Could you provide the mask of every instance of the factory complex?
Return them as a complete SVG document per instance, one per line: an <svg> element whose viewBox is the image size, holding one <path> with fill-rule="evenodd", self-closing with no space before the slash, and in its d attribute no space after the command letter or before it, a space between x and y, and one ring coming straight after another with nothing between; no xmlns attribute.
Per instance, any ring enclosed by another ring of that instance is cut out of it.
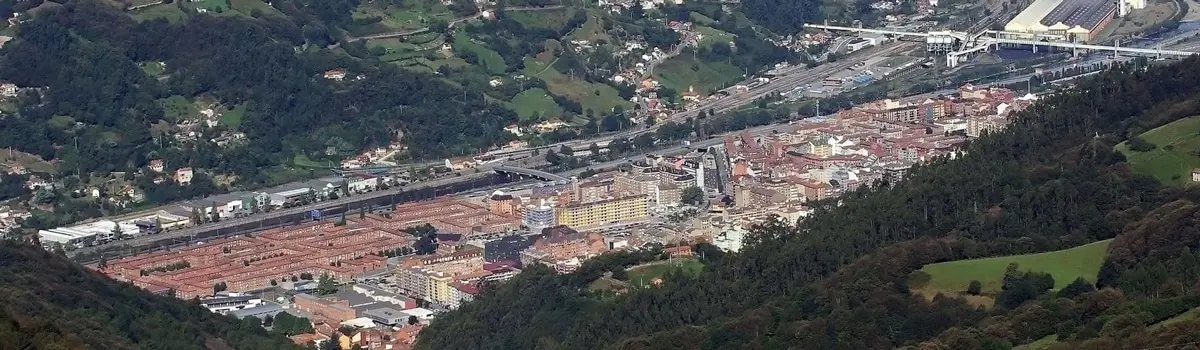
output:
<svg viewBox="0 0 1200 350"><path fill-rule="evenodd" d="M1099 37L1099 35L1114 18L1126 16L1131 10L1146 8L1146 0L1036 0L1005 25L1004 31L1015 39L1050 39L1077 42L1089 42Z"/></svg>

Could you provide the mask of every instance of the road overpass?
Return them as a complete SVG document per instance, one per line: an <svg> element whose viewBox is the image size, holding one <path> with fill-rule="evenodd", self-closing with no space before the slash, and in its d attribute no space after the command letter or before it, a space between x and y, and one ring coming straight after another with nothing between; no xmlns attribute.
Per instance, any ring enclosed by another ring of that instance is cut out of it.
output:
<svg viewBox="0 0 1200 350"><path fill-rule="evenodd" d="M911 32L901 30L835 26L819 24L804 24L806 28L859 33L871 33L895 36L925 37L931 40L938 38L954 38L957 49L946 53L946 65L952 68L963 62L971 55L989 50L1000 45L1031 47L1036 53L1037 47L1053 47L1073 50L1078 54L1078 50L1091 51L1108 51L1119 54L1149 56L1161 58L1183 58L1200 53L1191 51L1177 50L1166 50L1159 48L1146 48L1097 45L1065 41L1060 35L1018 33L992 30L987 30L976 33L949 31Z"/></svg>
<svg viewBox="0 0 1200 350"><path fill-rule="evenodd" d="M492 170L498 173L505 174L514 174L522 176L530 177L545 181L557 182L571 180L568 178L555 174L539 170L505 166L495 166Z"/></svg>

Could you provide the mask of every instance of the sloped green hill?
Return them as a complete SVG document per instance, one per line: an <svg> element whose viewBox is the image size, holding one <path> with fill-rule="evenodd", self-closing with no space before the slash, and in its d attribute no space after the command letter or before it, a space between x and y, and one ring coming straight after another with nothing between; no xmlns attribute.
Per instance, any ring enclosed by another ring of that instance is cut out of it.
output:
<svg viewBox="0 0 1200 350"><path fill-rule="evenodd" d="M0 305L0 348L7 349L232 349L299 349L285 337L272 335L258 325L240 325L235 318L213 314L196 304L164 296L153 295L131 285L114 281L60 257L36 248L4 242L0 244Z"/></svg>

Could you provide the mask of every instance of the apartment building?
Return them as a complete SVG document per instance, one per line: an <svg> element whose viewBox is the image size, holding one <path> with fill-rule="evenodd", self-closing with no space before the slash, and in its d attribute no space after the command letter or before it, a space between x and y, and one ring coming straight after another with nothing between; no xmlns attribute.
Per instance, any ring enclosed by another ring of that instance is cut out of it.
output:
<svg viewBox="0 0 1200 350"><path fill-rule="evenodd" d="M607 251L608 247L602 235L596 233L584 234L566 226L558 226L543 231L542 237L537 238L532 246L520 253L520 259L524 267L534 263L552 266L558 271L564 273L572 271L579 266L581 261L602 254Z"/></svg>
<svg viewBox="0 0 1200 350"><path fill-rule="evenodd" d="M608 199L587 203L572 203L560 208L556 214L558 224L575 228L596 226L610 224L623 223L646 219L649 215L648 211L649 197L645 195L628 196Z"/></svg>
<svg viewBox="0 0 1200 350"><path fill-rule="evenodd" d="M452 261L403 269L396 273L399 280L399 288L410 296L419 298L429 301L448 305L454 303L452 292L454 283L466 281L477 281L491 273L483 269L484 263L482 256Z"/></svg>
<svg viewBox="0 0 1200 350"><path fill-rule="evenodd" d="M651 205L663 206L677 204L681 201L683 187L678 184L673 177L666 181L657 176L632 173L623 173L614 176L613 191L619 196L642 195L646 195Z"/></svg>

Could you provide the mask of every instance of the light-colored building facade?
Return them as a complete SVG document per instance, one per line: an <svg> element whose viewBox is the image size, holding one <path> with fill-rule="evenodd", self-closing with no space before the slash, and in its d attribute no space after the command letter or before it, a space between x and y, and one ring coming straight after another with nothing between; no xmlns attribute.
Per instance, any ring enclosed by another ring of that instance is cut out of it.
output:
<svg viewBox="0 0 1200 350"><path fill-rule="evenodd" d="M636 195L609 199L586 203L573 203L559 209L556 216L558 224L576 228L581 227L588 227L607 224L630 222L644 219L648 217L648 206L649 198L645 195Z"/></svg>

